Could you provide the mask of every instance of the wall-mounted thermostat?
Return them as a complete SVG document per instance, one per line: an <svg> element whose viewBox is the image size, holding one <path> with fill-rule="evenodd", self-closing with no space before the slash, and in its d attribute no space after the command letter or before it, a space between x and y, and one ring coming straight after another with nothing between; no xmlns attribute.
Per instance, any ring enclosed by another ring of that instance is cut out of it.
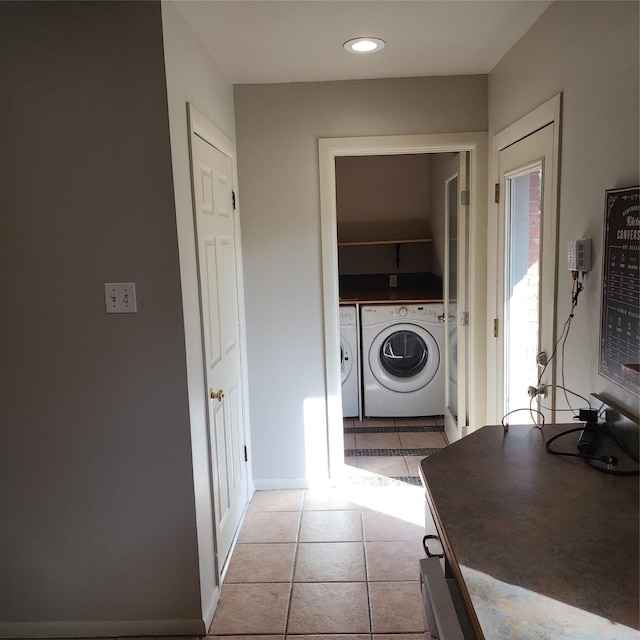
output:
<svg viewBox="0 0 640 640"><path fill-rule="evenodd" d="M582 239L572 240L568 241L567 252L568 250L568 269L571 271L576 271L585 272L591 270L591 238L584 238Z"/></svg>

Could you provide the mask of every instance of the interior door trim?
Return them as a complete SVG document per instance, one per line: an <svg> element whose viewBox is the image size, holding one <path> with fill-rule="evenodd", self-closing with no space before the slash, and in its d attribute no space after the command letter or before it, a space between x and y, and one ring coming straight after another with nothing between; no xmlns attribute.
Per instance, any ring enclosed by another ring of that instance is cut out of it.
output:
<svg viewBox="0 0 640 640"><path fill-rule="evenodd" d="M562 103L562 94L559 93L532 111L510 125L493 136L492 145L494 160L497 160L497 154L504 149L541 129L551 123L560 123ZM560 139L559 131L555 133L554 146L554 152L559 151ZM493 167L495 177L495 171L498 166L496 162Z"/></svg>
<svg viewBox="0 0 640 640"><path fill-rule="evenodd" d="M491 142L490 167L490 175L494 184L500 184L499 165L500 152L548 125L553 124L553 148L552 152L554 171L551 186L551 204L553 217L558 223L558 208L560 185L560 159L562 103L562 93L558 93L535 109L494 135ZM494 319L500 317L499 306L504 302L498 299L496 278L500 272L497 249L500 245L500 229L499 218L501 206L496 202L488 220L488 242L490 249L487 256L488 287L487 292L487 339L486 378L493 382L495 389L487 388L487 418L489 423L499 423L502 417L502 391L494 373L498 370L498 341L502 337L499 329L499 337L495 337L493 331ZM554 308L557 307L557 291L554 297ZM556 326L554 317L554 343Z"/></svg>
<svg viewBox="0 0 640 640"><path fill-rule="evenodd" d="M485 382L486 256L487 152L487 132L459 133L364 137L324 138L318 140L322 258L325 366L325 395L329 473L331 478L339 478L344 465L344 441L342 420L339 340L337 226L335 159L340 156L388 155L469 151L470 160L470 233L475 242L470 248L470 259L476 267L470 288L473 293L470 298L470 313L472 320L470 347L470 370L477 373L473 397L469 399L473 413L470 417L478 427L486 423Z"/></svg>
<svg viewBox="0 0 640 640"><path fill-rule="evenodd" d="M451 200L450 185L454 180L458 181L457 191L455 195L457 208L456 233L457 257L456 272L457 276L455 314L451 315L451 286L450 271L445 274L443 291L445 320L444 352L445 380L445 405L444 414L445 434L449 442L453 442L468 434L469 426L468 390L470 386L469 375L467 327L468 323L470 267L467 249L472 243L469 233L469 216L468 205L462 203L462 193L468 189L468 161L467 154L460 154L457 161L458 167L445 182L445 265L450 264L451 248L451 227L450 208ZM463 355L461 374L458 374L458 355L451 357L452 346L450 326L456 327L455 342L457 352ZM456 396L455 416L452 411L451 396L451 368L455 366ZM466 316L463 324L462 313Z"/></svg>
<svg viewBox="0 0 640 640"><path fill-rule="evenodd" d="M207 488L204 487L201 479L202 469L205 464L202 451L194 449L202 449L204 445L200 431L207 433L207 424L192 424L194 479L196 485L196 518L203 614L203 618L207 627L211 622L219 599L225 566L220 566L215 560L216 549L215 530L216 515L213 511L214 501L210 486L211 478L211 468L207 469ZM250 447L250 422L249 418L246 334L241 244L240 227L238 223L239 209L238 199L236 193L236 206L233 212L234 218L235 255L238 302L238 310L239 340L242 396L240 404L243 415L243 437L247 447ZM192 160L191 139L194 134L231 159L233 184L238 185L236 144L191 104L187 102L186 108L190 174ZM202 415L204 421L208 420L206 406L207 401L206 378L203 360L200 396L204 404ZM247 504L254 490L254 486L251 465L247 465ZM196 242L195 217L193 223L193 247ZM195 212L195 201L193 197L193 184L191 184L192 208ZM214 594L210 602L204 602L207 593ZM204 350L204 341L201 336L200 348ZM234 541L229 555L233 549Z"/></svg>

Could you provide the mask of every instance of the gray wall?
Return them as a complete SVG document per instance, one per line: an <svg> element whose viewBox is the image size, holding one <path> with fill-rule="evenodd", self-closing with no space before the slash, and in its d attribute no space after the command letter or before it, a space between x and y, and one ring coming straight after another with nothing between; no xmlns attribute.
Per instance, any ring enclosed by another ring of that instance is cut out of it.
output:
<svg viewBox="0 0 640 640"><path fill-rule="evenodd" d="M339 247L339 274L380 273L406 273L428 271L443 277L444 246L445 181L457 171L458 162L452 163L452 158L457 154L443 153L377 156L336 157L336 195L338 239L342 242L375 239L432 238L433 244L403 245L400 250L400 267L396 266L396 245Z"/></svg>
<svg viewBox="0 0 640 640"><path fill-rule="evenodd" d="M571 278L566 267L566 244L569 239L592 237L593 269L587 277L585 290L581 295L566 346L565 374L567 387L583 395L595 392L607 394L628 408L638 412L638 399L598 374L598 352L601 297L601 272L605 189L639 184L639 6L637 2L554 2L527 34L518 42L489 75L489 117L490 133L499 131L559 92L563 93L560 202L559 206L558 305L558 333L570 311Z"/></svg>
<svg viewBox="0 0 640 640"><path fill-rule="evenodd" d="M24 3L0 3L0 137L2 141L0 217L0 353L0 635L100 635L198 632L201 617L179 265L172 181L160 4L145 2ZM132 315L105 314L103 282L136 282L139 313Z"/></svg>
<svg viewBox="0 0 640 640"><path fill-rule="evenodd" d="M318 435L304 432L317 427L317 402L325 397L318 155L317 138L332 137L482 131L487 129L486 76L462 76L403 79L234 86L240 196L241 200L248 345L252 444L254 455L253 469L256 486L294 486L306 480L305 443Z"/></svg>
<svg viewBox="0 0 640 640"><path fill-rule="evenodd" d="M174 188L186 351L188 391L192 446L193 474L195 491L202 608L205 621L209 622L213 614L219 593L214 547L214 536L207 426L207 397L203 366L200 313L189 156L186 102L191 103L229 138L235 138L232 85L222 73L197 37L174 2L162 2L162 14Z"/></svg>
<svg viewBox="0 0 640 640"><path fill-rule="evenodd" d="M337 233L339 241L390 240L433 237L429 196L430 154L402 154L381 156L349 156L337 157L335 162L337 219ZM396 266L396 250L394 244L385 245L340 247L339 252L339 274L398 273L437 271L433 258L433 245L405 245L401 247L400 266Z"/></svg>

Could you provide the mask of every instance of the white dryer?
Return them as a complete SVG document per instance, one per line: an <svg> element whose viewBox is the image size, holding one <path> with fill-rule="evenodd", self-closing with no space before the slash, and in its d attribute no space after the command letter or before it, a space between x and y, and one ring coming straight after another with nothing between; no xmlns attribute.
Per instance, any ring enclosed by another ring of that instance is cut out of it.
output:
<svg viewBox="0 0 640 640"><path fill-rule="evenodd" d="M412 417L444 414L445 404L444 347L444 308L442 304L428 304L386 305L369 305L361 307L363 398L363 414L368 417Z"/></svg>
<svg viewBox="0 0 640 640"><path fill-rule="evenodd" d="M359 350L358 346L359 340L357 309L355 305L340 306L340 349L341 363L342 397L343 417L359 417L360 393L359 373L360 365Z"/></svg>

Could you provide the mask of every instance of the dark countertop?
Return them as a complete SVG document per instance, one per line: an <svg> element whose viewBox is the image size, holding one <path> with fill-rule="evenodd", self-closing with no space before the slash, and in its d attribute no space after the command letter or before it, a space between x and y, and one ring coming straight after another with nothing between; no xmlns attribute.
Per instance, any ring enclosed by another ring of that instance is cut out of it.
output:
<svg viewBox="0 0 640 640"><path fill-rule="evenodd" d="M543 432L532 426L512 426L506 434L501 426L484 427L421 462L420 469L429 502L455 577L459 583L481 639L500 640L562 638L609 639L639 638L639 485L637 477L617 477L592 470L583 460L552 455L545 451L545 439L577 425L546 425ZM554 442L554 448L576 453L577 432ZM603 446L607 454L615 447Z"/></svg>
<svg viewBox="0 0 640 640"><path fill-rule="evenodd" d="M442 303L443 301L441 293L432 293L419 290L388 288L378 290L345 292L340 294L340 304L357 304L394 303L402 304L421 303Z"/></svg>

